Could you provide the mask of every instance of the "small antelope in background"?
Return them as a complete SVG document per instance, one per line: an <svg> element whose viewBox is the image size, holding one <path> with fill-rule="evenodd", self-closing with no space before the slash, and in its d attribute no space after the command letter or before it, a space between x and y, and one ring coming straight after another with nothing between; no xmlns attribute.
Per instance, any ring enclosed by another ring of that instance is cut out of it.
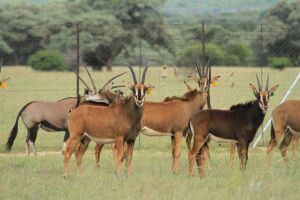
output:
<svg viewBox="0 0 300 200"><path fill-rule="evenodd" d="M127 150L125 151L127 174L131 175L131 162L135 140L139 133L141 120L143 112L143 108L146 92L154 86L144 84L146 73L148 66L144 69L141 81L142 82L138 83L134 72L131 66L129 66L133 77L134 84L128 83L128 86L132 93L130 96L113 102L110 106L96 106L92 103L86 102L80 103L78 107L71 110L69 115L68 124L70 133L70 137L67 142L64 160L64 175L68 177L69 167L69 161L73 152L75 151L75 156L79 172L81 172L81 165L84 152L84 148L81 148L81 141L83 136L84 136L98 143L107 144L112 143L116 143L117 153L117 174L121 176L121 161L124 155L124 142L127 142Z"/></svg>
<svg viewBox="0 0 300 200"><path fill-rule="evenodd" d="M270 132L271 139L267 147L267 154L270 154L273 148L279 143L279 149L284 160L287 162L286 153L288 145L292 142L293 144L293 157L295 160L296 143L298 142L300 134L300 100L289 100L279 105L273 110L272 115L271 134Z"/></svg>
<svg viewBox="0 0 300 200"><path fill-rule="evenodd" d="M192 118L190 124L190 128L193 133L194 137L193 147L191 149L189 153L189 173L191 177L193 174L194 161L199 151L200 151L200 159L198 163L198 171L200 176L203 176L203 160L201 155L203 152L202 146L208 139L212 140L216 140L219 142L223 142L236 143L240 160L240 170L245 170L248 158L248 148L254 137L258 128L261 124L264 118L268 108L269 96L277 89L278 85L277 85L268 90L269 80L269 76L264 91L256 74L259 90L257 91L256 87L250 83L250 85L256 98L257 99L244 104L239 104L232 106L230 110L220 110L214 109L201 111Z"/></svg>
<svg viewBox="0 0 300 200"><path fill-rule="evenodd" d="M18 132L18 123L20 116L27 130L27 139L26 137L27 150L28 156L30 152L30 148L32 149L34 154L36 155L35 144L39 127L46 131L51 132L64 131L65 133L63 141L64 143L63 148L63 152L64 150L66 141L69 137L69 132L67 124L68 113L71 108L76 106L77 102L77 97L69 97L53 102L33 101L28 103L22 107L18 114L14 125L11 131L6 144L6 150L10 151L12 147ZM87 88L86 95L80 98L80 101L85 101L91 99L96 100L100 103L104 104L108 104L119 96L109 91L108 87L111 82L116 78L125 73L123 73L118 75L112 78L104 84L101 90L97 91L95 84L86 67L85 67L91 80L93 86L92 90L85 81L77 74L82 82Z"/></svg>

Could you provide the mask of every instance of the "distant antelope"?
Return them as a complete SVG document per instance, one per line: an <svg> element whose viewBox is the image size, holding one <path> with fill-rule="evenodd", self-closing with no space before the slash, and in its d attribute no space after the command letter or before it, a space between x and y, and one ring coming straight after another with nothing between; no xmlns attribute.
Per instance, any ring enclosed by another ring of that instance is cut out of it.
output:
<svg viewBox="0 0 300 200"><path fill-rule="evenodd" d="M143 108L145 97L145 93L153 86L144 84L146 73L148 66L144 69L141 81L142 82L138 83L134 72L131 66L129 66L134 80L134 84L128 83L128 87L132 91L132 95L114 102L109 106L96 106L88 102L81 103L78 107L71 110L68 121L68 125L70 132L70 137L67 142L64 160L64 175L67 176L69 170L68 165L72 154L75 150L75 155L79 171L81 173L81 165L84 152L80 147L82 137L85 136L98 143L106 144L109 143L116 143L117 151L117 172L119 176L121 173L121 160L124 155L124 142L127 142L127 149L125 152L127 172L129 176L131 172L131 162L135 140L140 131L140 123L143 112Z"/></svg>
<svg viewBox="0 0 300 200"><path fill-rule="evenodd" d="M271 139L267 147L267 153L270 154L273 148L279 143L279 149L284 160L287 162L286 153L288 145L292 142L293 144L293 156L295 159L296 143L298 142L300 133L300 100L289 100L279 105L273 110L272 114L271 135Z"/></svg>
<svg viewBox="0 0 300 200"><path fill-rule="evenodd" d="M35 143L36 139L39 128L43 129L50 132L65 131L64 139L63 152L64 150L66 141L69 137L69 133L67 125L67 119L70 108L75 107L77 103L77 97L69 97L53 102L48 102L36 101L30 102L23 106L19 112L16 119L14 126L11 131L8 139L6 145L6 150L10 151L18 132L18 121L21 116L23 121L23 122L27 129L27 139L26 137L27 150L28 156L30 152L31 147L36 156ZM107 87L111 81L123 74L115 76L105 83L101 90L97 91L95 84L92 78L89 73L88 73L93 85L94 90L90 88L82 78L77 74L82 82L86 87L87 91L85 96L81 97L80 101L84 101L90 99L98 99L98 101L107 104L119 96L107 90Z"/></svg>
<svg viewBox="0 0 300 200"><path fill-rule="evenodd" d="M256 87L250 83L250 85L256 98L256 100L243 104L239 104L232 106L230 110L219 110L215 109L202 111L197 114L191 119L190 128L194 134L194 141L193 146L189 153L189 173L191 177L193 174L194 159L200 150L200 159L198 165L199 175L203 176L203 159L201 158L202 148L203 144L209 139L232 143L236 143L238 150L240 161L240 170L245 170L248 157L248 148L255 135L258 128L261 124L267 111L269 98L273 92L277 89L278 85L275 86L268 90L269 80L269 76L264 91L256 74L259 90L257 91Z"/></svg>

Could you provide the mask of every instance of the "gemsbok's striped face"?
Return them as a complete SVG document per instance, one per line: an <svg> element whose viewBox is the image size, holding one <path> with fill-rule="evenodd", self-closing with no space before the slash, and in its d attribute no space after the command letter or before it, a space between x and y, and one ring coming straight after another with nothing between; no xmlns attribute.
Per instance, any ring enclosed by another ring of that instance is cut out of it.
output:
<svg viewBox="0 0 300 200"><path fill-rule="evenodd" d="M269 82L269 78L268 76L266 86L264 91L262 88L262 86L257 75L256 75L259 88L259 90L258 91L254 85L250 83L250 87L252 88L254 95L257 99L259 103L259 106L263 113L267 113L266 112L268 108L268 104L270 96L273 96L275 91L278 87L279 86L278 84L274 86L270 89L268 89Z"/></svg>

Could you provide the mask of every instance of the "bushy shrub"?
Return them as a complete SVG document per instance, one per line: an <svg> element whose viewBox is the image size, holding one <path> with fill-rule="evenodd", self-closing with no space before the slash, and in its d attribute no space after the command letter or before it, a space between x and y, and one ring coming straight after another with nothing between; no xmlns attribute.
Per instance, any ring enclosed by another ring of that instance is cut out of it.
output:
<svg viewBox="0 0 300 200"><path fill-rule="evenodd" d="M292 64L289 58L287 57L272 57L270 60L270 64L272 68L281 70L285 68L285 67L292 66Z"/></svg>
<svg viewBox="0 0 300 200"><path fill-rule="evenodd" d="M36 70L49 71L62 71L67 70L67 66L63 56L60 52L53 50L41 50L29 57L28 63L32 68Z"/></svg>

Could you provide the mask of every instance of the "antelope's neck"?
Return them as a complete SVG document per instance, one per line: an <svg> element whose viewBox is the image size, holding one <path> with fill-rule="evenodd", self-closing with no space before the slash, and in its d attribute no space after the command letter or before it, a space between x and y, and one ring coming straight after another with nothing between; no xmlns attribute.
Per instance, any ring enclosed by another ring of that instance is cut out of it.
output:
<svg viewBox="0 0 300 200"><path fill-rule="evenodd" d="M142 116L143 111L143 107L138 107L136 104L135 99L133 95L131 95L124 105L125 106L126 114L129 118L130 119L131 119L136 122L140 120Z"/></svg>
<svg viewBox="0 0 300 200"><path fill-rule="evenodd" d="M189 110L191 114L192 115L193 115L199 112L207 103L207 98L206 98L202 95L206 95L204 93L200 93L196 95L192 100L188 101L187 102Z"/></svg>

